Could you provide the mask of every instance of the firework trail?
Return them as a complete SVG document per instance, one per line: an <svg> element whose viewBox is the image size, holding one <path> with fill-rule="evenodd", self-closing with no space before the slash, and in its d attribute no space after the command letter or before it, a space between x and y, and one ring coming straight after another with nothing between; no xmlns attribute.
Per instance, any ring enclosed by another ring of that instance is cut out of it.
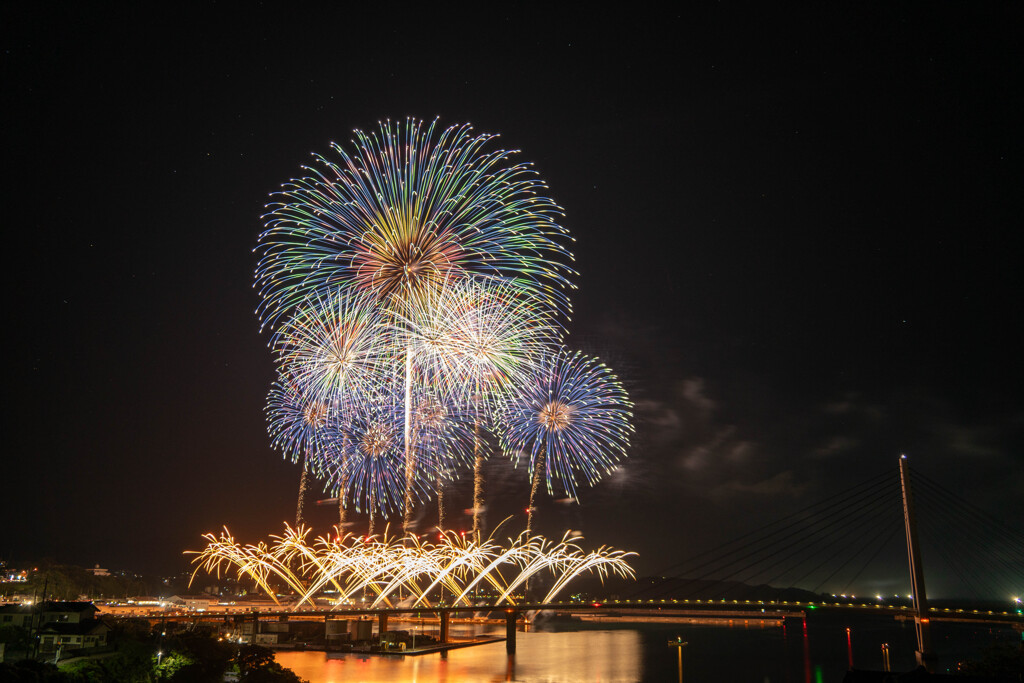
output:
<svg viewBox="0 0 1024 683"><path fill-rule="evenodd" d="M407 482L403 531L407 533L411 530L412 484L410 477L417 476L429 480L427 473L433 473L435 491L438 497L438 527L444 528L444 504L443 495L445 483L453 478L456 472L471 465L474 439L471 416L462 405L443 401L430 385L418 387L412 402L412 436L416 461L413 465L415 469L406 471ZM424 466L418 460L427 458L431 461Z"/></svg>

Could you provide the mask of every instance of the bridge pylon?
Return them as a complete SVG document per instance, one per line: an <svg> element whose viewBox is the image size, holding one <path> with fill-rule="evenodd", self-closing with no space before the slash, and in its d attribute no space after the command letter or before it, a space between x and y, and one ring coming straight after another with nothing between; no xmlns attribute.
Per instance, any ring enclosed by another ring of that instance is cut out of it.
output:
<svg viewBox="0 0 1024 683"><path fill-rule="evenodd" d="M909 466L906 455L900 455L899 467L907 542L909 566L915 615L914 619L917 642L916 658L918 663L930 671L937 656L932 649L929 627L930 623L923 569L921 561L910 479Z"/></svg>

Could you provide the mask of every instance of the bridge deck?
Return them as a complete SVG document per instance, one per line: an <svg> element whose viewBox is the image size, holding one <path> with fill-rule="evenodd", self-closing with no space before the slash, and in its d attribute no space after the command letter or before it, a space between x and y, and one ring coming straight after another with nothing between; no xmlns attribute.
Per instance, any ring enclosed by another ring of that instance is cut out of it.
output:
<svg viewBox="0 0 1024 683"><path fill-rule="evenodd" d="M611 600L590 602L454 605L371 607L344 606L319 608L290 609L282 607L251 608L229 607L222 611L151 613L147 617L174 620L206 620L257 615L261 618L327 619L366 616L388 616L446 614L452 617L480 615L491 613L524 613L542 611L570 613L603 613L607 616L633 614L672 616L696 616L721 619L754 617L769 619L804 618L809 611L822 610L834 612L885 614L898 618L913 619L912 607L871 603L849 603L719 600L657 600L653 601ZM928 615L932 620L948 622L979 622L1017 625L1024 624L1024 616L1012 612L958 608L931 608Z"/></svg>

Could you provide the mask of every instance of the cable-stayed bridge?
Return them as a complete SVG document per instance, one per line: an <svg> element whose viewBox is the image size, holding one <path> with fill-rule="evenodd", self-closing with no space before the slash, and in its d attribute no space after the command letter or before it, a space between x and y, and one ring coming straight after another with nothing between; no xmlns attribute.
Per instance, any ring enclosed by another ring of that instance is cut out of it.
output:
<svg viewBox="0 0 1024 683"><path fill-rule="evenodd" d="M898 470L882 473L850 488L669 567L656 579L638 587L629 595L580 602L532 603L527 599L491 604L483 595L472 604L380 607L342 606L326 609L268 608L264 610L164 616L163 619L314 619L375 618L383 635L389 618L436 618L442 643L446 640L450 619L497 616L507 622L506 647L514 653L516 624L523 615L548 610L578 615L654 619L716 619L740 621L777 621L803 617L815 610L884 614L915 621L919 659L925 664L932 656L928 627L931 621L983 622L1024 628L1021 600L1024 594L1024 535L917 471L911 472L905 457L900 459ZM869 581L881 560L888 560L888 573L898 560L907 590L900 596L876 594L857 598L841 587ZM928 604L925 579L934 558L942 560L946 569L961 581L964 602ZM928 565L922 564L919 536L926 541Z"/></svg>
<svg viewBox="0 0 1024 683"><path fill-rule="evenodd" d="M668 598L690 604L693 600L733 601L762 605L801 605L811 609L838 609L914 615L920 661L932 657L928 625L933 620L983 620L1018 625L1024 622L1024 535L920 472L912 471L905 456L900 457L898 471L885 472L852 486L840 494L819 501L671 566L631 595L631 600L648 601ZM902 556L904 590L901 595L876 593L856 599L854 586L881 582L882 577L872 576L880 564L892 566L897 556ZM951 593L949 576L956 577L957 600L937 606L929 603L926 586L932 583L936 566L945 570L945 593ZM922 562L922 540L926 548L926 562Z"/></svg>

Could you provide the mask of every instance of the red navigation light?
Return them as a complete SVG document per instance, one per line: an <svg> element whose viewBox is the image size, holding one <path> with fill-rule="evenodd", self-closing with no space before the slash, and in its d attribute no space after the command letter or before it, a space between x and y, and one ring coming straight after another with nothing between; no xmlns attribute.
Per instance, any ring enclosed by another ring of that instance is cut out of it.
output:
<svg viewBox="0 0 1024 683"><path fill-rule="evenodd" d="M602 607L602 603L598 602L594 602L593 604L592 602L592 606L596 608Z"/></svg>

